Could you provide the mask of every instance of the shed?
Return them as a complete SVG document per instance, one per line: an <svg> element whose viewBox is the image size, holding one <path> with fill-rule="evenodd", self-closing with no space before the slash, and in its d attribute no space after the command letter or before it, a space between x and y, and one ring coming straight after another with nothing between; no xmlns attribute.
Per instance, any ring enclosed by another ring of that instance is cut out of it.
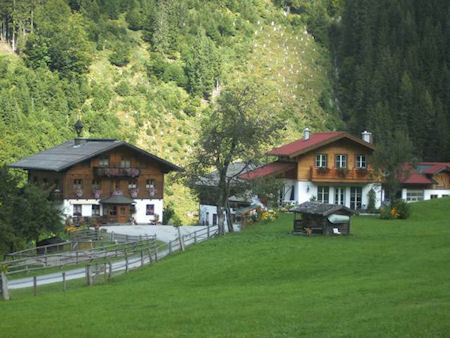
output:
<svg viewBox="0 0 450 338"><path fill-rule="evenodd" d="M328 204L317 202L305 202L294 208L289 211L294 213L294 224L293 234L303 234L307 235L314 234L319 234L328 235L339 234L348 235L350 232L350 217L357 212L342 205Z"/></svg>

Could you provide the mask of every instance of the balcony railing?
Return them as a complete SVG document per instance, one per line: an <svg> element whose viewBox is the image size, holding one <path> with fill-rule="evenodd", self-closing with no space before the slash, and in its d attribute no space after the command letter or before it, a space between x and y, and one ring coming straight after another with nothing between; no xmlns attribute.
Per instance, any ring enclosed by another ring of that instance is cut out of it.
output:
<svg viewBox="0 0 450 338"><path fill-rule="evenodd" d="M377 181L373 169L359 168L355 168L351 169L347 168L320 168L310 167L310 181L334 181L338 182L343 181L362 181L360 182Z"/></svg>
<svg viewBox="0 0 450 338"><path fill-rule="evenodd" d="M139 176L141 172L139 168L130 167L126 168L122 167L94 167L94 175L98 177L137 177Z"/></svg>

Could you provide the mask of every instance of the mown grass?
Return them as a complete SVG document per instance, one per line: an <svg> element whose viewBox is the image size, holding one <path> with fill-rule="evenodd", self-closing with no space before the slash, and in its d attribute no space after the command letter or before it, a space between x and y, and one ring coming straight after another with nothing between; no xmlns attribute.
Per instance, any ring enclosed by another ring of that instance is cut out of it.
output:
<svg viewBox="0 0 450 338"><path fill-rule="evenodd" d="M450 223L449 218L450 198L413 204L413 216L408 220L383 221L373 217L355 217L351 229L352 235L347 237L306 237L289 235L293 215L282 215L276 223L251 225L243 232L211 240L188 249L186 253L167 258L155 265L116 278L111 282L91 287L84 287L81 282L70 286L67 292L43 289L37 298L31 296L31 291L12 292L12 301L0 303L1 332L4 337L43 336L75 336L79 337L120 336L250 336L446 336L450 329Z"/></svg>

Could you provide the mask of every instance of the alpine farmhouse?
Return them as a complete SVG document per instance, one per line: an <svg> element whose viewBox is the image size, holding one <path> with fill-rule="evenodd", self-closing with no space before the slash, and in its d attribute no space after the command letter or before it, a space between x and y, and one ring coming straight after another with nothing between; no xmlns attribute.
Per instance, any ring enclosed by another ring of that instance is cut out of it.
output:
<svg viewBox="0 0 450 338"><path fill-rule="evenodd" d="M145 224L162 222L163 211L164 174L183 169L175 165L126 142L113 139L94 139L76 138L44 151L22 159L8 167L28 170L28 181L37 184L54 187L52 194L54 199L59 200L65 217L72 217L75 222L87 217L98 218L99 223L128 223L133 222Z"/></svg>
<svg viewBox="0 0 450 338"><path fill-rule="evenodd" d="M307 201L314 200L324 203L343 205L354 210L367 209L369 202L369 191L373 190L375 194L375 207L379 208L384 197L380 178L370 164L369 157L375 150L371 133L366 131L362 133L362 139L341 131L317 133L311 133L307 127L304 131L304 137L300 139L270 151L267 155L276 156L277 160L239 176L248 180L269 176L275 177L283 180L284 188L280 195L280 199L283 204L300 204Z"/></svg>

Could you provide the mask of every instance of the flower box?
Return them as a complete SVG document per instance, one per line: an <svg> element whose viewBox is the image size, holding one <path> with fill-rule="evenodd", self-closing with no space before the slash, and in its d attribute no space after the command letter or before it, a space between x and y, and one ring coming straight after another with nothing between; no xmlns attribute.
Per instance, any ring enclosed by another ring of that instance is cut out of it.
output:
<svg viewBox="0 0 450 338"><path fill-rule="evenodd" d="M93 194L95 199L99 199L100 198L102 194L102 190L93 190Z"/></svg>
<svg viewBox="0 0 450 338"><path fill-rule="evenodd" d="M74 192L76 197L80 198L81 197L83 196L83 190L81 189L76 189Z"/></svg>
<svg viewBox="0 0 450 338"><path fill-rule="evenodd" d="M139 190L137 189L130 189L129 191L130 195L132 198L136 198L138 196Z"/></svg>

